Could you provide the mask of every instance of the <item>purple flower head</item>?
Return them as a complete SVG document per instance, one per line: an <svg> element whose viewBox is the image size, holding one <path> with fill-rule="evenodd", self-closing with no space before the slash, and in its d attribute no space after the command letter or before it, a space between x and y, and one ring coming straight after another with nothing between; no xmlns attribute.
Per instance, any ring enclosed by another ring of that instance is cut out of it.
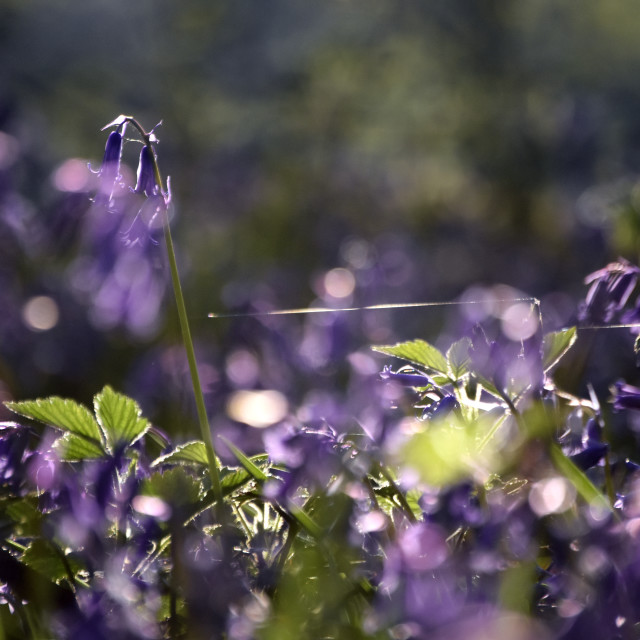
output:
<svg viewBox="0 0 640 640"><path fill-rule="evenodd" d="M623 309L636 286L640 275L640 269L623 258L619 258L617 262L610 263L606 267L591 274L585 278L585 284L591 285L584 302L581 307L579 314L579 320L583 322L608 322L612 320L615 314Z"/></svg>
<svg viewBox="0 0 640 640"><path fill-rule="evenodd" d="M567 425L569 426L568 432L560 438L560 442L563 446L563 450L578 467L583 470L587 470L597 465L607 452L608 448L608 444L602 441L602 427L596 418L590 418L583 427L580 413L573 414L574 420L570 414ZM570 428L573 422L577 423L578 428Z"/></svg>
<svg viewBox="0 0 640 640"><path fill-rule="evenodd" d="M288 469L282 485L270 487L271 497L293 494L300 487L305 487L311 490L326 488L331 478L343 469L344 459L349 457L350 448L328 425L318 430L305 427L294 429L287 425L282 425L284 427L272 430L265 435L265 448L274 462L287 464Z"/></svg>
<svg viewBox="0 0 640 640"><path fill-rule="evenodd" d="M170 199L170 190L166 194L162 192L156 180L155 157L152 145L150 143L143 146L140 155L137 173L137 179L134 193L146 196L144 200L132 222L121 234L124 240L125 245L129 247L137 245L143 247L150 243L157 244L151 233L161 227L163 219L157 215L168 207Z"/></svg>
<svg viewBox="0 0 640 640"><path fill-rule="evenodd" d="M157 193L145 199L138 213L129 227L121 233L125 246L129 247L137 245L144 248L149 242L153 244L158 244L151 234L155 230L161 227L163 220L157 216L164 210L166 205L164 197Z"/></svg>
<svg viewBox="0 0 640 640"><path fill-rule="evenodd" d="M108 206L111 202L115 185L120 176L120 167L123 143L123 135L119 128L109 134L105 148L102 164L97 174L99 178L99 192L96 198L96 202Z"/></svg>
<svg viewBox="0 0 640 640"><path fill-rule="evenodd" d="M139 194L143 194L150 198L159 193L159 188L156 182L155 169L155 162L154 153L151 144L143 145L140 155L137 173L137 179L134 191Z"/></svg>
<svg viewBox="0 0 640 640"><path fill-rule="evenodd" d="M13 422L4 422L0 424L0 484L14 491L18 489L24 478L24 463L25 459L28 454L27 447L29 436L29 429Z"/></svg>
<svg viewBox="0 0 640 640"><path fill-rule="evenodd" d="M488 518L478 496L474 486L470 483L466 482L453 487L446 496L447 510L454 524L463 523L472 526L478 526L485 523Z"/></svg>
<svg viewBox="0 0 640 640"><path fill-rule="evenodd" d="M588 445L584 450L570 456L573 463L583 470L587 470L596 465L597 465L607 452L609 446L605 443L593 443Z"/></svg>
<svg viewBox="0 0 640 640"><path fill-rule="evenodd" d="M107 173L109 169L113 168L118 169L120 164L122 152L123 136L119 129L110 133L105 147L105 151L102 164L100 171L101 175Z"/></svg>
<svg viewBox="0 0 640 640"><path fill-rule="evenodd" d="M627 384L621 381L617 381L612 389L613 395L613 405L614 411L619 411L627 409L640 410L640 388Z"/></svg>
<svg viewBox="0 0 640 640"><path fill-rule="evenodd" d="M460 407L459 403L455 396L447 393L441 398L433 402L427 407L424 410L422 414L422 419L436 419L444 417L453 411L459 411Z"/></svg>

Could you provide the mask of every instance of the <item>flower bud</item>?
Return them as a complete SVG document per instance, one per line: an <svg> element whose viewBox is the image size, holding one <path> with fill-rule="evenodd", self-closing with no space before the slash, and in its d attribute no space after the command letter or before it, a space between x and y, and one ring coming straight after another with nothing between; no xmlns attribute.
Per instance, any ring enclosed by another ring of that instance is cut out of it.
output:
<svg viewBox="0 0 640 640"><path fill-rule="evenodd" d="M119 177L120 165L121 160L123 139L122 134L118 131L112 131L109 136L105 147L105 151L103 159L98 175L100 180L99 195L109 200L111 199L115 184Z"/></svg>
<svg viewBox="0 0 640 640"><path fill-rule="evenodd" d="M135 190L136 193L144 194L149 197L158 194L158 187L156 183L154 167L154 159L152 145L145 145L141 150L137 173L137 180Z"/></svg>
<svg viewBox="0 0 640 640"><path fill-rule="evenodd" d="M101 171L106 167L115 165L119 168L122 151L122 145L123 141L122 134L118 131L112 131L109 136L105 147L105 151Z"/></svg>

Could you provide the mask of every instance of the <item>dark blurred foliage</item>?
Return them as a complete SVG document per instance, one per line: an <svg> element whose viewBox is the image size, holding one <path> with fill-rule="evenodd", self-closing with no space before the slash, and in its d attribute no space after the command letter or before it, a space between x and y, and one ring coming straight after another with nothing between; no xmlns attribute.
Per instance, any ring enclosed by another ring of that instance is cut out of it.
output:
<svg viewBox="0 0 640 640"><path fill-rule="evenodd" d="M139 397L161 396L145 410L152 416L166 399L168 381L181 370L170 348L179 339L170 295L165 295L160 317L140 332L123 323L106 323L90 311L73 278L86 247L91 181L79 178L82 166L99 163L106 138L98 129L121 113L132 113L150 128L162 118L157 152L162 171L171 176L177 215L174 226L189 309L213 386L235 345L247 346L240 327L228 329L206 318L207 312L307 305L319 296L317 284L331 268L346 267L356 275L355 304L453 299L478 284L503 283L541 298L553 325L567 323L575 306L560 291L582 296L582 278L620 254L636 262L640 235L637 171L640 166L640 27L633 2L462 0L298 3L292 0L220 2L213 0L102 2L0 2L0 285L1 317L0 378L3 398L61 393L86 401L107 381ZM24 326L24 309L36 295L55 300L61 319L51 330L34 331ZM154 347L146 354L153 374L145 373L142 347ZM423 314L422 335L430 335L429 316ZM135 170L136 147L124 159ZM161 245L153 263L162 263Z"/></svg>

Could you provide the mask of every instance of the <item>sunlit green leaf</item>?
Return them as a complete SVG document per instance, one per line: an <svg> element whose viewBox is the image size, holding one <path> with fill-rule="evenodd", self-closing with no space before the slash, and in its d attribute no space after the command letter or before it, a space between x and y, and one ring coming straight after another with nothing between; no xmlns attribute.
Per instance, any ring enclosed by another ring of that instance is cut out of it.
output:
<svg viewBox="0 0 640 640"><path fill-rule="evenodd" d="M389 355L394 356L426 368L444 375L448 375L448 367L446 358L438 349L426 341L420 340L415 340L386 346L382 345L371 347L376 351Z"/></svg>
<svg viewBox="0 0 640 640"><path fill-rule="evenodd" d="M225 494L235 491L255 478L244 468L223 468L221 471L221 488ZM260 455L250 457L249 460L263 470L269 466L269 457L265 454L258 454Z"/></svg>
<svg viewBox="0 0 640 640"><path fill-rule="evenodd" d="M208 465L205 443L202 441L191 441L178 446L171 452L160 456L153 462L151 466L157 466L161 464L169 463L180 464L178 463L195 464L204 466Z"/></svg>
<svg viewBox="0 0 640 640"><path fill-rule="evenodd" d="M423 496L423 492L417 489L411 489L406 492L406 502L409 506L413 514L417 519L422 518L423 514L423 509L419 501Z"/></svg>
<svg viewBox="0 0 640 640"><path fill-rule="evenodd" d="M43 513L40 511L38 497L33 495L29 495L20 498L14 497L8 497L0 502L0 512L2 519L2 529L4 537L9 537L10 533L14 533L21 536L26 536L39 535L41 532L42 521L44 517Z"/></svg>
<svg viewBox="0 0 640 640"><path fill-rule="evenodd" d="M18 402L10 402L4 403L8 408L16 413L39 421L61 430L78 434L99 442L103 441L103 435L97 422L87 408L71 400L53 396L48 398Z"/></svg>
<svg viewBox="0 0 640 640"><path fill-rule="evenodd" d="M508 567L501 574L499 587L498 600L503 610L507 611L516 612L526 615L531 615L531 603L534 589L537 583L536 575L538 569L535 561L524 561L519 563L515 563Z"/></svg>
<svg viewBox="0 0 640 640"><path fill-rule="evenodd" d="M290 505L289 510L291 514L306 531L316 538L320 538L322 535L322 530L312 517L302 509L294 505Z"/></svg>
<svg viewBox="0 0 640 640"><path fill-rule="evenodd" d="M102 391L94 397L94 408L97 419L105 434L108 445L112 451L120 444L130 445L140 438L150 427L149 421L142 417L139 405L132 399L122 394L116 393L110 386L105 386Z"/></svg>
<svg viewBox="0 0 640 640"><path fill-rule="evenodd" d="M572 483L578 493L581 497L592 505L596 506L604 510L611 510L611 507L606 497L591 481L582 470L573 463L562 451L559 445L551 442L550 449L550 453L551 459L556 469L562 473L567 480Z"/></svg>
<svg viewBox="0 0 640 640"><path fill-rule="evenodd" d="M55 582L75 575L82 567L76 559L70 556L65 556L62 551L43 539L37 539L31 542L23 554L21 559L23 563Z"/></svg>
<svg viewBox="0 0 640 640"><path fill-rule="evenodd" d="M227 494L241 487L254 478L243 468L225 468L221 470L221 475L220 482L223 493Z"/></svg>
<svg viewBox="0 0 640 640"><path fill-rule="evenodd" d="M453 343L446 353L447 359L449 376L456 381L468 372L470 360L469 350L472 345L471 340L466 337Z"/></svg>
<svg viewBox="0 0 640 640"><path fill-rule="evenodd" d="M412 469L418 473L423 481L432 486L445 486L467 478L472 478L478 481L484 481L490 474L499 472L504 464L507 452L501 452L495 439L487 441L483 438L489 426L482 420L466 422L451 414L442 420L430 421L428 427L416 420L416 432L402 449L398 461L403 465Z"/></svg>
<svg viewBox="0 0 640 640"><path fill-rule="evenodd" d="M106 453L101 443L93 439L86 438L73 433L67 432L54 442L54 448L61 460L70 462L88 459L95 459L104 457Z"/></svg>
<svg viewBox="0 0 640 640"><path fill-rule="evenodd" d="M577 338L577 330L575 326L562 330L546 334L543 339L543 367L545 371L550 370L553 366L557 364L573 345Z"/></svg>
<svg viewBox="0 0 640 640"><path fill-rule="evenodd" d="M142 494L147 495L154 496L159 498L171 505L184 505L196 503L199 499L203 492L202 482L182 467L176 467L162 472L157 472L151 475L142 485Z"/></svg>
<svg viewBox="0 0 640 640"><path fill-rule="evenodd" d="M261 469L247 456L227 439L221 436L220 436L230 450L231 452L238 461L254 479L260 482L266 481L268 479L268 475Z"/></svg>

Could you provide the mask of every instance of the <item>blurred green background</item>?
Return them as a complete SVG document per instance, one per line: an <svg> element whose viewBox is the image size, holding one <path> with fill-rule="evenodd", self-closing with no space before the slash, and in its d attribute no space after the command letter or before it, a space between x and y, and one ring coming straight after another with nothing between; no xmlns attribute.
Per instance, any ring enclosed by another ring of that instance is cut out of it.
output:
<svg viewBox="0 0 640 640"><path fill-rule="evenodd" d="M50 177L70 157L99 165L106 137L99 129L120 113L133 114L149 128L160 120L158 155L162 170L171 176L177 214L173 224L189 307L198 333L208 312L232 308L261 295L277 306L305 306L318 295L313 283L327 270L352 264L354 246L382 265L382 282L357 303L454 299L473 285L503 283L545 300L559 323L570 318L572 302L556 292L583 295L582 277L620 254L636 261L639 252L640 84L640 15L634 1L399 0L302 2L298 0L135 0L55 0L0 0L0 128L21 146L19 157L10 167L10 192L35 219L69 206L72 195L58 191ZM53 390L85 396L128 371L139 344L161 339L113 334L84 364L99 380L7 373L20 365L20 352L4 353L4 378L12 396ZM52 251L30 256L28 247L4 246L16 259L3 264L6 273L19 281L18 297L32 292L37 273L62 271L66 259ZM172 319L160 330L176 335Z"/></svg>

